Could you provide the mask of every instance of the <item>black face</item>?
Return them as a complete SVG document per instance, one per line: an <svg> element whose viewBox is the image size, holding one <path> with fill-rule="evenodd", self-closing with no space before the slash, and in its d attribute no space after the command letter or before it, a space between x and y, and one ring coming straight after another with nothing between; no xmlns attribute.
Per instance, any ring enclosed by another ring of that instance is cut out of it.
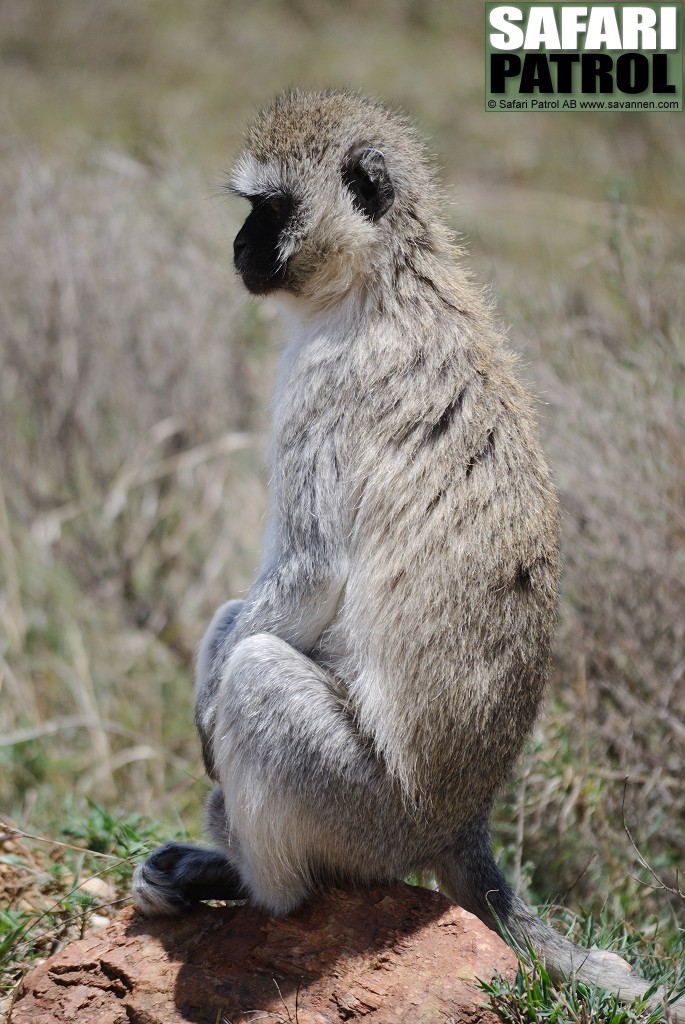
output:
<svg viewBox="0 0 685 1024"><path fill-rule="evenodd" d="M286 196L247 196L253 208L234 241L234 264L246 287L252 294L263 295L277 289L286 288L288 283L288 266L280 261L278 250L278 239L293 214L293 200Z"/></svg>

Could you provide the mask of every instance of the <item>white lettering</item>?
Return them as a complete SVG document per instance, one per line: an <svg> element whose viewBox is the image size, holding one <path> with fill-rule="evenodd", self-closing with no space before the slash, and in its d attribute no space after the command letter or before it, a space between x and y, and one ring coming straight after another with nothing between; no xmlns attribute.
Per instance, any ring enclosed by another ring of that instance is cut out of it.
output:
<svg viewBox="0 0 685 1024"><path fill-rule="evenodd" d="M499 50L513 50L522 48L524 44L524 34L521 28L510 23L523 20L523 15L521 9L511 6L502 6L493 9L490 13L490 24L492 28L499 30L499 32L490 33L490 45Z"/></svg>
<svg viewBox="0 0 685 1024"><path fill-rule="evenodd" d="M583 5L576 3L561 5L559 9L547 4L532 3L523 10L517 6L504 5L493 8L490 13L490 44L494 49L507 51L522 50L538 53L543 48L549 51L599 51L603 49L611 51L674 51L678 49L678 7L674 5L641 6L598 4ZM620 11L621 25L616 11Z"/></svg>
<svg viewBox="0 0 685 1024"><path fill-rule="evenodd" d="M561 45L553 8L545 6L533 6L530 10L529 18L525 38L525 50L538 50L543 46L549 49L559 50Z"/></svg>
<svg viewBox="0 0 685 1024"><path fill-rule="evenodd" d="M668 6L670 7L661 7L661 34L660 46L661 50L677 50L677 8Z"/></svg>
<svg viewBox="0 0 685 1024"><path fill-rule="evenodd" d="M567 50L578 50L578 34L586 31L586 25L580 20L587 15L587 7L574 5L569 7L565 6L561 8L562 44L562 49Z"/></svg>
<svg viewBox="0 0 685 1024"><path fill-rule="evenodd" d="M604 43L609 50L622 50L621 36L614 9L595 6L591 6L590 11L585 46L585 50L601 50Z"/></svg>
<svg viewBox="0 0 685 1024"><path fill-rule="evenodd" d="M623 50L657 50L657 40L655 27L657 18L655 10L644 7L628 7L623 8Z"/></svg>

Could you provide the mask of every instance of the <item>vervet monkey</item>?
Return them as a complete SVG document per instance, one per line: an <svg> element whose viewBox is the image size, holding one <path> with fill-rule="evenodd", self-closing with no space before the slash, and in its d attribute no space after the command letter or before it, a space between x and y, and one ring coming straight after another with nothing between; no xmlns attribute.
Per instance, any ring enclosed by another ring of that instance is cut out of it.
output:
<svg viewBox="0 0 685 1024"><path fill-rule="evenodd" d="M248 898L272 913L288 913L325 883L390 881L413 871L433 872L443 892L492 927L541 955L554 977L566 972L635 998L649 987L613 954L583 951L542 923L511 889L493 859L487 826L492 803L530 733L543 693L557 614L559 574L557 497L538 441L531 400L440 215L440 198L421 144L406 120L373 101L344 92L293 92L280 96L255 118L229 187L253 206L234 243L234 265L252 295L270 295L282 306L288 333L275 398L269 520L264 561L247 598L219 608L201 644L197 660L196 717L206 768L217 785L207 803L207 826L214 850L169 842L136 871L133 890L139 907L148 914L173 914L204 898Z"/></svg>

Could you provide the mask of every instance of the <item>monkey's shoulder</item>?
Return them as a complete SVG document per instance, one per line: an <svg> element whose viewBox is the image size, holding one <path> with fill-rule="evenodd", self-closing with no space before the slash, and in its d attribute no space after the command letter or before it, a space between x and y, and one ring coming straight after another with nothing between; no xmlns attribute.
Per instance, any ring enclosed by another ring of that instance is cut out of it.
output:
<svg viewBox="0 0 685 1024"><path fill-rule="evenodd" d="M425 561L425 550L443 551L443 560L453 552L474 562L532 560L539 553L552 558L557 546L558 501L551 474L540 443L532 399L518 379L507 351L494 348L445 360L440 374L432 366L421 381L422 368L416 371L413 385L378 391L379 415L369 411L368 443L360 441L355 469L359 480L358 535L381 542L392 534L397 550L417 552L417 562Z"/></svg>

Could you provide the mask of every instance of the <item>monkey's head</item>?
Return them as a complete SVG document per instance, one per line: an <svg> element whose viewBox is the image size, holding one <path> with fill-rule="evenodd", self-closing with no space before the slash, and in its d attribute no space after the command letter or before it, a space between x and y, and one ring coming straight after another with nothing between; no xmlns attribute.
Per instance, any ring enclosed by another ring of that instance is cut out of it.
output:
<svg viewBox="0 0 685 1024"><path fill-rule="evenodd" d="M263 295L278 291L322 302L337 300L354 286L373 283L388 262L389 250L413 244L429 245L430 227L426 213L436 194L419 140L404 118L371 100L345 92L292 92L280 95L257 116L247 133L246 145L230 179L229 190L250 201L252 209L234 242L234 264L250 293Z"/></svg>

